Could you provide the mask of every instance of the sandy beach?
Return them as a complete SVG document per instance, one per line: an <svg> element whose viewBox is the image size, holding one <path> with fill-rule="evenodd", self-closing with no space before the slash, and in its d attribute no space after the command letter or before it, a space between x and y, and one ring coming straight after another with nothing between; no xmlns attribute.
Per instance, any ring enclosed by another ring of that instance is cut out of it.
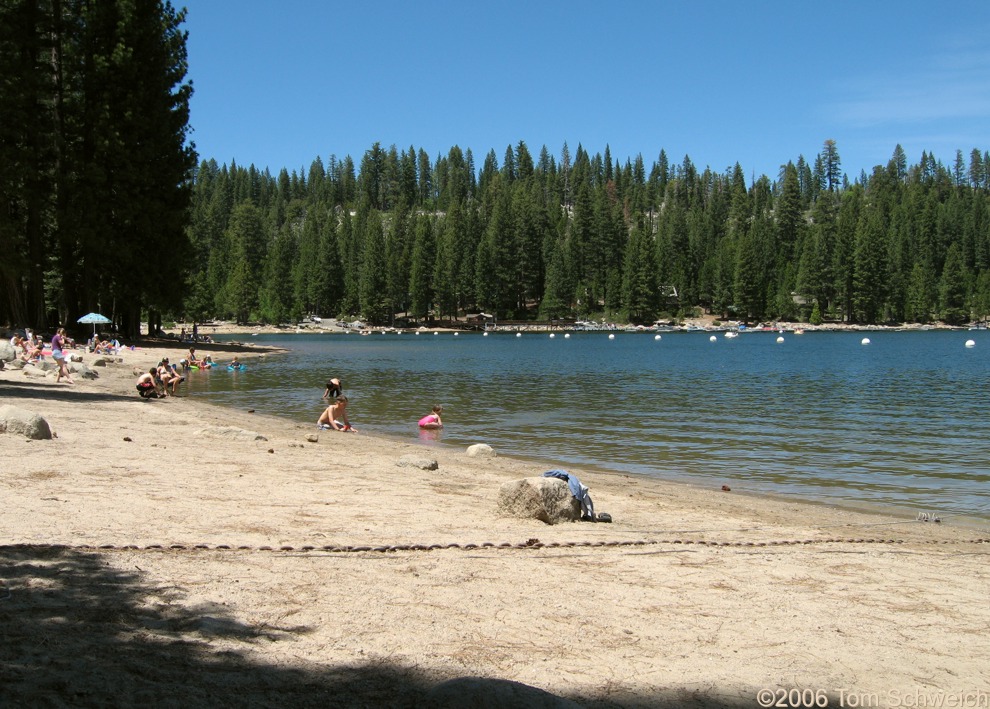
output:
<svg viewBox="0 0 990 709"><path fill-rule="evenodd" d="M0 706L326 707L517 706L653 707L856 706L990 706L990 530L962 527L571 468L591 490L597 510L612 514L612 524L538 522L495 515L499 485L561 466L552 460L470 457L461 449L424 447L411 429L409 441L322 430L279 418L277 411L222 409L198 399L141 400L134 389L135 375L165 355L177 362L187 350L176 343L147 343L72 385L0 370L0 406L9 404L44 416L57 437L43 441L0 432ZM258 347L198 346L221 361L280 355ZM449 679L474 677L446 704L431 690ZM436 471L398 465L409 454L438 461Z"/></svg>

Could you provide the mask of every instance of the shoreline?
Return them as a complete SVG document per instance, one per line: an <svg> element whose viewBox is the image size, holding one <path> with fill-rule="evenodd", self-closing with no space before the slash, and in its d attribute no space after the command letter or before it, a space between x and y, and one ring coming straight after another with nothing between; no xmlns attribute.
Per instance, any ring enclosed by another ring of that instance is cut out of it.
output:
<svg viewBox="0 0 990 709"><path fill-rule="evenodd" d="M877 514L904 520L920 521L922 517L936 518L938 523L961 526L990 533L990 518L951 507L937 510L912 507L903 502L846 499L842 497L812 496L762 489L744 488L742 478L734 479L730 476L718 480L654 473L632 473L600 464L564 464L536 453L499 453L511 457L521 462L546 468L576 466L602 474L642 476L646 479L676 485L685 485L700 490L717 489L723 484L731 485L734 493L767 498L786 503L801 503L822 507L848 510L864 514ZM213 345L221 349L225 346L237 347L238 352L256 352L258 348L275 347L271 344L244 342L226 339ZM399 444L411 441L402 436L377 431L370 435L381 437ZM460 444L441 442L430 445L417 444L427 450L439 446L449 447L453 450L460 450ZM245 335L250 337L251 333L233 331L219 335L225 338ZM291 340L290 333L276 331L254 334L275 334ZM275 348L280 353L291 352L291 344L284 349ZM294 334L317 334L315 331ZM481 440L473 442L488 442Z"/></svg>
<svg viewBox="0 0 990 709"><path fill-rule="evenodd" d="M928 523L795 500L725 492L684 483L569 467L591 490L597 510L611 513L613 524L554 524L495 516L494 501L501 483L540 474L548 462L509 457L469 458L463 450L359 433L315 432L310 425L185 397L144 401L134 391L135 374L166 354L175 361L188 347L148 345L74 386L0 371L0 403L37 411L59 436L46 442L0 433L0 456L16 463L0 477L3 499L0 580L0 626L5 628L0 697L14 703L128 704L163 695L187 706L241 706L251 704L417 706L439 681L466 676L517 681L586 706L752 706L760 688L817 688L835 698L842 689L886 696L890 691L965 692L990 687L990 646L982 635L990 620L987 535L962 526ZM276 356L282 349L214 344L216 359ZM403 455L436 459L437 471L397 465ZM374 548L419 546L427 548L381 552Z"/></svg>

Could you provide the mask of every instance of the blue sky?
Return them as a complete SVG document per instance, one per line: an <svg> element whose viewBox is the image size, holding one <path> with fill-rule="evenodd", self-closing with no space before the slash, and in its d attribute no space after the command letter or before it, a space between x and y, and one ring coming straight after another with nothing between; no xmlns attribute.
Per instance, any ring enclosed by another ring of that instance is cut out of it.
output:
<svg viewBox="0 0 990 709"><path fill-rule="evenodd" d="M971 149L990 150L990 2L834 1L825 4L775 0L765 2L528 0L491 3L456 1L172 0L187 10L189 74L194 86L190 120L199 157L277 172L282 168L306 172L314 159L349 155L357 162L373 144L425 150L434 159L455 145L473 152L477 167L493 149L501 165L506 148L523 140L535 159L544 145L558 161L565 141L572 155L579 144L592 155L608 149L620 163L641 154L649 169L663 148L673 163L689 156L696 166L722 172L739 162L746 174L776 178L781 165L802 155L811 163L826 139L835 139L844 170L851 178L887 162L899 142L913 165L926 150L950 167L959 148L968 162Z"/></svg>

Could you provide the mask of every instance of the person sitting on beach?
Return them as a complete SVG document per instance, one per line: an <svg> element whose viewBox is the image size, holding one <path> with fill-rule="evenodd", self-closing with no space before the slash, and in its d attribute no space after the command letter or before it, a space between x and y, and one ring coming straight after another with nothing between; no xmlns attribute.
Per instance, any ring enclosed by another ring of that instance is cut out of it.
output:
<svg viewBox="0 0 990 709"><path fill-rule="evenodd" d="M170 384L172 396L175 395L177 386L182 382L185 381L185 377L178 370L177 365L172 364L167 367L170 374L169 386Z"/></svg>
<svg viewBox="0 0 990 709"><path fill-rule="evenodd" d="M421 429L439 429L443 427L442 421L440 416L443 407L438 404L432 407L432 413L425 416L419 420L418 425Z"/></svg>
<svg viewBox="0 0 990 709"><path fill-rule="evenodd" d="M318 420L318 427L322 429L330 429L344 431L357 431L351 425L348 418L346 410L348 402L348 397L341 395L335 398L335 403L327 407Z"/></svg>
<svg viewBox="0 0 990 709"><path fill-rule="evenodd" d="M156 367L156 377L161 386L163 391L166 396L170 395L170 388L174 394L173 378L175 378L175 374L170 367L168 358L163 358Z"/></svg>
<svg viewBox="0 0 990 709"><path fill-rule="evenodd" d="M328 399L335 398L343 394L341 381L337 378L332 378L327 380L326 384L326 388L321 398Z"/></svg>
<svg viewBox="0 0 990 709"><path fill-rule="evenodd" d="M136 388L140 396L147 399L158 398L165 396L159 388L159 383L156 376L157 372L156 368L152 367L148 372L139 376L136 383Z"/></svg>
<svg viewBox="0 0 990 709"><path fill-rule="evenodd" d="M33 338L26 338L21 338L20 343L23 353L21 359L26 362L30 362L40 359L42 356L42 348L34 342Z"/></svg>
<svg viewBox="0 0 990 709"><path fill-rule="evenodd" d="M110 343L99 338L97 335L92 342L92 352L96 354L110 354L112 349Z"/></svg>
<svg viewBox="0 0 990 709"><path fill-rule="evenodd" d="M195 352L195 348L190 348L187 358L186 357L188 366L194 366L202 368L206 367L206 361L198 359Z"/></svg>

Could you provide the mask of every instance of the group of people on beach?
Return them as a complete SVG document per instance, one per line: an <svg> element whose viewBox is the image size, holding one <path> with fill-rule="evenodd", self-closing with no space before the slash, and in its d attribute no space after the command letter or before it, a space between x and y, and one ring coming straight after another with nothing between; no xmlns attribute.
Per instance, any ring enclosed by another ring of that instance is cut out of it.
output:
<svg viewBox="0 0 990 709"><path fill-rule="evenodd" d="M217 365L212 356L208 354L201 358L197 356L195 348L190 348L187 356L181 359L179 365L170 362L168 357L162 358L157 365L150 368L148 372L142 373L138 378L135 385L140 396L147 399L162 398L176 395L178 386L187 379L185 373L192 369L208 369ZM236 368L241 367L236 356L227 368Z"/></svg>
<svg viewBox="0 0 990 709"><path fill-rule="evenodd" d="M75 384L68 369L66 350L75 349L75 343L66 333L65 328L59 328L50 340L50 355L55 361L58 367L56 378L56 384L64 378L69 384ZM25 329L23 336L15 333L10 339L10 345L15 349L15 354L20 350L19 358L25 362L41 362L45 356L45 347L43 338L39 335L34 334L30 329Z"/></svg>
<svg viewBox="0 0 990 709"><path fill-rule="evenodd" d="M177 365L170 363L169 358L165 357L156 365L150 368L148 372L141 374L136 383L136 388L141 398L162 398L176 395L177 386L185 380L185 376L179 372Z"/></svg>
<svg viewBox="0 0 990 709"><path fill-rule="evenodd" d="M357 431L350 423L347 412L348 398L343 392L341 380L337 378L331 378L327 380L322 398L331 402L321 414L317 422L317 427L322 430ZM420 419L417 426L422 429L439 429L443 427L441 418L442 406L437 404L432 407L431 413Z"/></svg>

